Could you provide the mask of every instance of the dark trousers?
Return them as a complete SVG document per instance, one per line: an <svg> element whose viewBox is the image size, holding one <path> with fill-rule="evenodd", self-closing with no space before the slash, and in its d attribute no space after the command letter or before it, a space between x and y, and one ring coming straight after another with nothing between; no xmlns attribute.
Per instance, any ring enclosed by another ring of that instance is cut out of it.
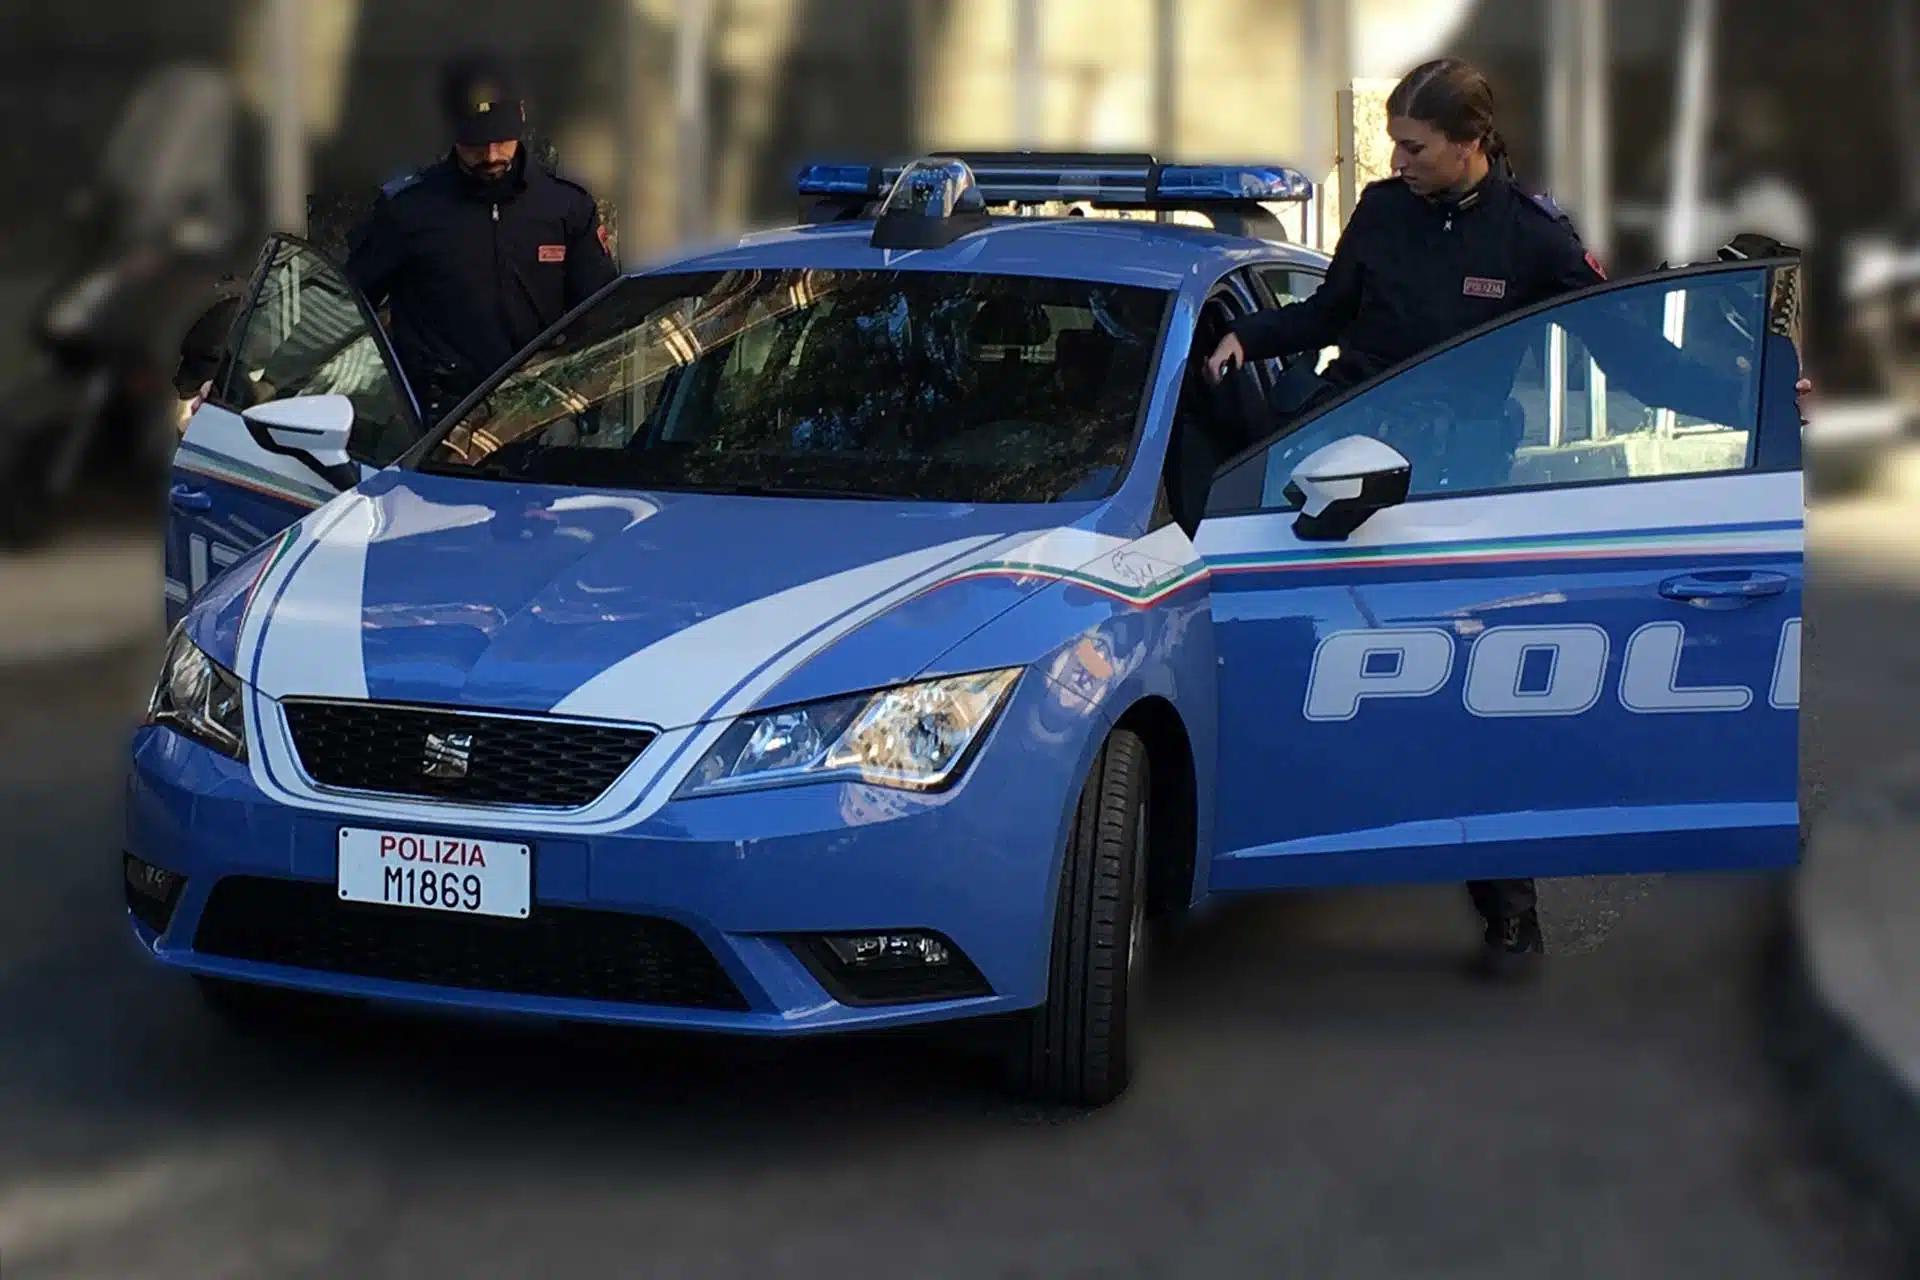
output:
<svg viewBox="0 0 1920 1280"><path fill-rule="evenodd" d="M1530 879L1476 881L1469 883L1468 889L1474 908L1486 922L1493 923L1523 915L1535 909L1536 901L1535 882Z"/></svg>

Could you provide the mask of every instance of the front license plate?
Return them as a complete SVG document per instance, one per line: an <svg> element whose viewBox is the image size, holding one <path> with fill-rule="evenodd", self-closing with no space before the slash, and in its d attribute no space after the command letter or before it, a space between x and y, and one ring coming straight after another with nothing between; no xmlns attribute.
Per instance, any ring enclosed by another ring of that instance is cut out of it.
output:
<svg viewBox="0 0 1920 1280"><path fill-rule="evenodd" d="M529 916L531 892L530 847L516 843L365 829L342 829L339 833L337 892L342 900L462 914L525 918Z"/></svg>

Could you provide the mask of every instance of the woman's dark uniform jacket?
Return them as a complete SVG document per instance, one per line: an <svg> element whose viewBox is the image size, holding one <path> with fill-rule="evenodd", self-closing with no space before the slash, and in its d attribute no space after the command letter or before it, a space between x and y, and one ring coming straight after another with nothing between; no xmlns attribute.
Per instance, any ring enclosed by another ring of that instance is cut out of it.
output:
<svg viewBox="0 0 1920 1280"><path fill-rule="evenodd" d="M1522 191L1497 171L1463 199L1442 201L1417 196L1397 178L1369 185L1343 235L1321 289L1297 304L1247 315L1233 326L1249 360L1263 360L1338 345L1341 351L1294 413L1300 413L1379 373L1509 313L1605 281L1604 271L1551 200ZM1622 298L1617 314L1605 302L1568 318L1571 328L1616 385L1645 404L1715 421L1734 423L1752 411L1744 402L1749 380L1734 370L1717 370L1666 341L1649 317L1628 313L1629 301ZM1460 427L1479 422L1508 436L1508 452L1519 444L1520 421L1508 402L1513 380L1510 375L1467 386L1434 387L1434 395L1449 404ZM1516 373L1534 333L1516 328L1505 364ZM1496 464L1501 452L1479 448L1473 462Z"/></svg>
<svg viewBox="0 0 1920 1280"><path fill-rule="evenodd" d="M1245 316L1233 326L1249 360L1262 360L1339 344L1340 354L1322 376L1332 387L1343 390L1416 354L1507 313L1605 279L1567 219L1550 201L1523 192L1497 170L1463 198L1441 201L1418 196L1397 177L1368 185L1340 240L1323 285L1298 304Z"/></svg>

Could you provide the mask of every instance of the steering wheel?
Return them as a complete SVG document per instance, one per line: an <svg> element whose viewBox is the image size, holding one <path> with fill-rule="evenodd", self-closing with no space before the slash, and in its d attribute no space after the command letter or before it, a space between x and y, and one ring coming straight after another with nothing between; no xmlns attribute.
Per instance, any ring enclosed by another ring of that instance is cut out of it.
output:
<svg viewBox="0 0 1920 1280"><path fill-rule="evenodd" d="M1244 363L1231 369L1216 383L1207 375L1204 355L1189 363L1188 376L1203 391L1199 401L1204 407L1203 414L1219 460L1224 460L1266 435L1272 426L1270 410L1255 371Z"/></svg>

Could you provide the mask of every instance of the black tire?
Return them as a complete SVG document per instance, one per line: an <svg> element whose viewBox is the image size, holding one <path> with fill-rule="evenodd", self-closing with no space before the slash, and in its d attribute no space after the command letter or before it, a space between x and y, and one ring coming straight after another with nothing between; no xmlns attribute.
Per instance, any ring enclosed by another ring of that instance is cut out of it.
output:
<svg viewBox="0 0 1920 1280"><path fill-rule="evenodd" d="M1107 741L1084 786L1064 857L1053 930L1047 1002L1021 1019L1010 1062L1011 1085L1022 1095L1037 1102L1089 1107L1105 1106L1126 1091L1135 1067L1140 982L1145 960L1147 877L1150 826L1148 753L1140 737L1120 730Z"/></svg>

